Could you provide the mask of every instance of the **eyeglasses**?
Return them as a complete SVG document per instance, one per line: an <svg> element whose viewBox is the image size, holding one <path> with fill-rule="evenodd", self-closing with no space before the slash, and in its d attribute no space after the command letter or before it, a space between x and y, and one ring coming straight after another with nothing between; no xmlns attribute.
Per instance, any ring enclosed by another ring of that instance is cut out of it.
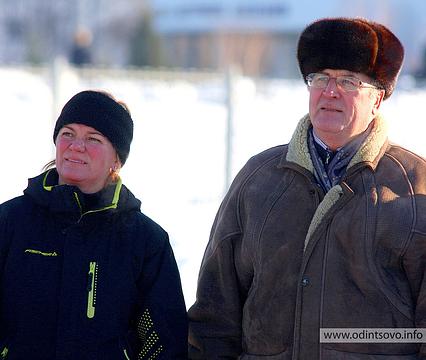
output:
<svg viewBox="0 0 426 360"><path fill-rule="evenodd" d="M336 84L339 89L345 92L350 92L359 90L361 88L368 88L379 89L379 88L370 84L366 83L355 77L350 75L346 75L334 77L321 73L312 73L308 75L307 74L306 78L308 86L313 88L324 89L328 86L329 82L332 78L336 80Z"/></svg>

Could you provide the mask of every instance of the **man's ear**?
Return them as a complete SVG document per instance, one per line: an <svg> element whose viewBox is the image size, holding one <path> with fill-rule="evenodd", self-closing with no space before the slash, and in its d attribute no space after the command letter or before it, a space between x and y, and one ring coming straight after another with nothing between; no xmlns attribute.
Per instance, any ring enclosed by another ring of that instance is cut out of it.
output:
<svg viewBox="0 0 426 360"><path fill-rule="evenodd" d="M385 91L383 90L377 90L372 93L373 98L374 96L375 101L372 108L372 114L375 116L378 112L384 97L385 93Z"/></svg>

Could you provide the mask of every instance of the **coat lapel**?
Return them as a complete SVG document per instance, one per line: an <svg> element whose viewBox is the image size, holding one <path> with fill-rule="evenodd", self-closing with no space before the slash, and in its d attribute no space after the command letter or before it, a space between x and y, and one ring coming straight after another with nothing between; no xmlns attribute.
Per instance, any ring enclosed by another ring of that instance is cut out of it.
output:
<svg viewBox="0 0 426 360"><path fill-rule="evenodd" d="M373 126L370 133L352 159L349 164L347 170L356 165L363 163L370 163L375 167L383 154L387 140L387 128L386 123L380 115L373 120ZM286 161L294 163L304 168L313 174L314 170L313 163L309 152L308 143L308 131L311 126L309 115L305 115L299 122L293 135L288 147L288 151L286 157ZM305 250L315 231L321 223L325 216L344 194L341 185L336 185L328 191L319 205L315 212L309 227L305 240L304 248Z"/></svg>

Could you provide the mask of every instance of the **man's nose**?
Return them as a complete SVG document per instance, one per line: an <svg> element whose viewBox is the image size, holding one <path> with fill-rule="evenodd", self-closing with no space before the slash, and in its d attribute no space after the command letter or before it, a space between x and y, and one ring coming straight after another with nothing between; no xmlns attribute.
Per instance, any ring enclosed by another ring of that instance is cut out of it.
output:
<svg viewBox="0 0 426 360"><path fill-rule="evenodd" d="M335 97L339 95L339 90L337 84L337 80L334 78L330 78L328 83L326 87L323 89L323 93L328 96Z"/></svg>

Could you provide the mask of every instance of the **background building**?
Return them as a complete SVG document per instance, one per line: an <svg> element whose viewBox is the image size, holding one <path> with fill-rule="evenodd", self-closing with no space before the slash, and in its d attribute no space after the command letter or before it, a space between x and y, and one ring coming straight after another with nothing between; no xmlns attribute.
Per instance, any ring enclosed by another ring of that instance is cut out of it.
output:
<svg viewBox="0 0 426 360"><path fill-rule="evenodd" d="M237 65L245 75L293 78L298 76L295 52L298 35L307 24L318 18L330 16L360 16L379 21L391 27L404 43L406 50L405 72L413 73L419 71L422 65L424 49L426 42L426 2L422 0L360 0L344 3L340 0L317 1L313 0L122 0L118 3L112 0L1 0L0 5L0 63L46 63L59 56L69 58L76 32L82 29L90 34L89 48L83 50L90 52L90 59L93 64L113 67L138 66L162 66L184 68L202 68L222 71L231 65Z"/></svg>
<svg viewBox="0 0 426 360"><path fill-rule="evenodd" d="M404 43L406 50L406 59L404 71L413 72L419 68L426 37L426 2L419 0L406 1L402 0L361 0L346 2L339 0L317 1L308 0L151 0L155 29L163 36L167 58L172 58L175 64L182 67L200 66L210 68L221 68L230 64L238 64L246 74L260 76L298 77L295 55L298 35L307 24L321 17L342 16L360 16L381 22L391 27Z"/></svg>

